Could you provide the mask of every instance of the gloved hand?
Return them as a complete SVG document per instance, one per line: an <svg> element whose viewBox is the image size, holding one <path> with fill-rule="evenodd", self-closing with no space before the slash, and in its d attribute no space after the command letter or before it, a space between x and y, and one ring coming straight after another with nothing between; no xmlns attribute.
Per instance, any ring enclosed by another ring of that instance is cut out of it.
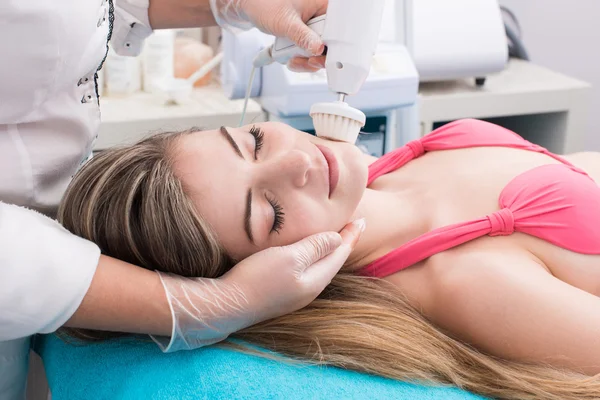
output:
<svg viewBox="0 0 600 400"><path fill-rule="evenodd" d="M328 0L210 0L211 8L216 21L220 26L227 29L233 27L243 29L248 29L255 27L266 33L281 37L287 37L302 48L309 51L314 57L306 58L296 57L289 62L288 67L293 70L314 72L325 66L325 56L321 56L324 50L324 45L319 35L310 29L305 23L312 18L326 13Z"/></svg>
<svg viewBox="0 0 600 400"><path fill-rule="evenodd" d="M226 338L232 333L255 324L305 307L321 293L341 268L353 249L365 226L363 219L347 225L341 233L327 233L315 235L289 246L271 248L251 256L237 265L220 279L191 279L159 273L173 314L172 338L152 337L165 353L193 349L216 343Z"/></svg>

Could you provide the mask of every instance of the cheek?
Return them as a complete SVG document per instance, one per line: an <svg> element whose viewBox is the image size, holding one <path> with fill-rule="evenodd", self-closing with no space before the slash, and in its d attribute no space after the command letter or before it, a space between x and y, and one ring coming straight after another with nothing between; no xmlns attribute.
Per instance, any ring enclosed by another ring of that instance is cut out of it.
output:
<svg viewBox="0 0 600 400"><path fill-rule="evenodd" d="M339 231L346 223L342 221L343 217L336 212L332 205L324 202L317 202L311 199L306 199L302 200L297 198L287 207L284 228L281 233L277 238L277 245L287 245L298 241L314 234L330 231Z"/></svg>
<svg viewBox="0 0 600 400"><path fill-rule="evenodd" d="M357 147L348 143L329 140L321 138L317 136L312 136L312 134L308 140L318 144L326 146L333 150L336 154L340 154L348 151L348 149L355 148L360 151Z"/></svg>

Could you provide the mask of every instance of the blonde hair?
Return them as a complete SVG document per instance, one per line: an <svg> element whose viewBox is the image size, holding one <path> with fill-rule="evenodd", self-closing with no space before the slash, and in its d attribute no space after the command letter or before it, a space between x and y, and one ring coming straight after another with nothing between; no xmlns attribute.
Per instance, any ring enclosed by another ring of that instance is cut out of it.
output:
<svg viewBox="0 0 600 400"><path fill-rule="evenodd" d="M547 366L513 362L492 357L450 337L433 325L393 286L384 281L355 276L351 271L343 270L314 302L304 309L254 326L237 333L234 337L296 359L369 373L400 380L428 384L450 384L481 395L505 399L591 400L600 398L600 375L592 377ZM216 278L224 274L233 264L186 194L185 189L172 171L176 140L181 136L192 131L159 134L130 147L108 150L95 157L74 178L59 208L59 219L67 229L98 244L104 254L153 270L167 271L186 276ZM68 330L69 335L88 340L100 340L116 335L104 332Z"/></svg>

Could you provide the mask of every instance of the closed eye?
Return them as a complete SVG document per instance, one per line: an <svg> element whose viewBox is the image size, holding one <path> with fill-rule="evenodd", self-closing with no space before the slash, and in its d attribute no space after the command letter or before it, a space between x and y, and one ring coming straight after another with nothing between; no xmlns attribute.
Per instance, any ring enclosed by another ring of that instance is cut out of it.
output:
<svg viewBox="0 0 600 400"><path fill-rule="evenodd" d="M267 200L273 208L274 212L273 224L270 233L276 232L275 233L279 234L283 226L285 214L281 205L274 199L267 196Z"/></svg>
<svg viewBox="0 0 600 400"><path fill-rule="evenodd" d="M264 144L264 132L261 128L254 126L249 130L250 134L254 137L255 141L254 159L256 160L258 159L258 155Z"/></svg>
<svg viewBox="0 0 600 400"><path fill-rule="evenodd" d="M284 223L285 215L283 208L279 202L275 199L266 195L266 199L273 209L273 224L269 233L275 233L279 234L282 228ZM264 144L264 131L260 127L253 126L249 132L254 138L255 142L254 157L255 160L258 160L258 156Z"/></svg>

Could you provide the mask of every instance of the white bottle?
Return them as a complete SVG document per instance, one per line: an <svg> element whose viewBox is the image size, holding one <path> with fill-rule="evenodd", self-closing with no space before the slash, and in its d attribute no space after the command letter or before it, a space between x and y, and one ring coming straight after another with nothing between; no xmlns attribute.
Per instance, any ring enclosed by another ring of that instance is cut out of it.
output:
<svg viewBox="0 0 600 400"><path fill-rule="evenodd" d="M141 77L140 58L120 56L111 48L109 51L105 64L105 75L107 94L110 96L125 96L141 90Z"/></svg>
<svg viewBox="0 0 600 400"><path fill-rule="evenodd" d="M146 39L142 55L144 91L151 93L161 92L174 78L174 54L175 30L157 30L151 36Z"/></svg>

